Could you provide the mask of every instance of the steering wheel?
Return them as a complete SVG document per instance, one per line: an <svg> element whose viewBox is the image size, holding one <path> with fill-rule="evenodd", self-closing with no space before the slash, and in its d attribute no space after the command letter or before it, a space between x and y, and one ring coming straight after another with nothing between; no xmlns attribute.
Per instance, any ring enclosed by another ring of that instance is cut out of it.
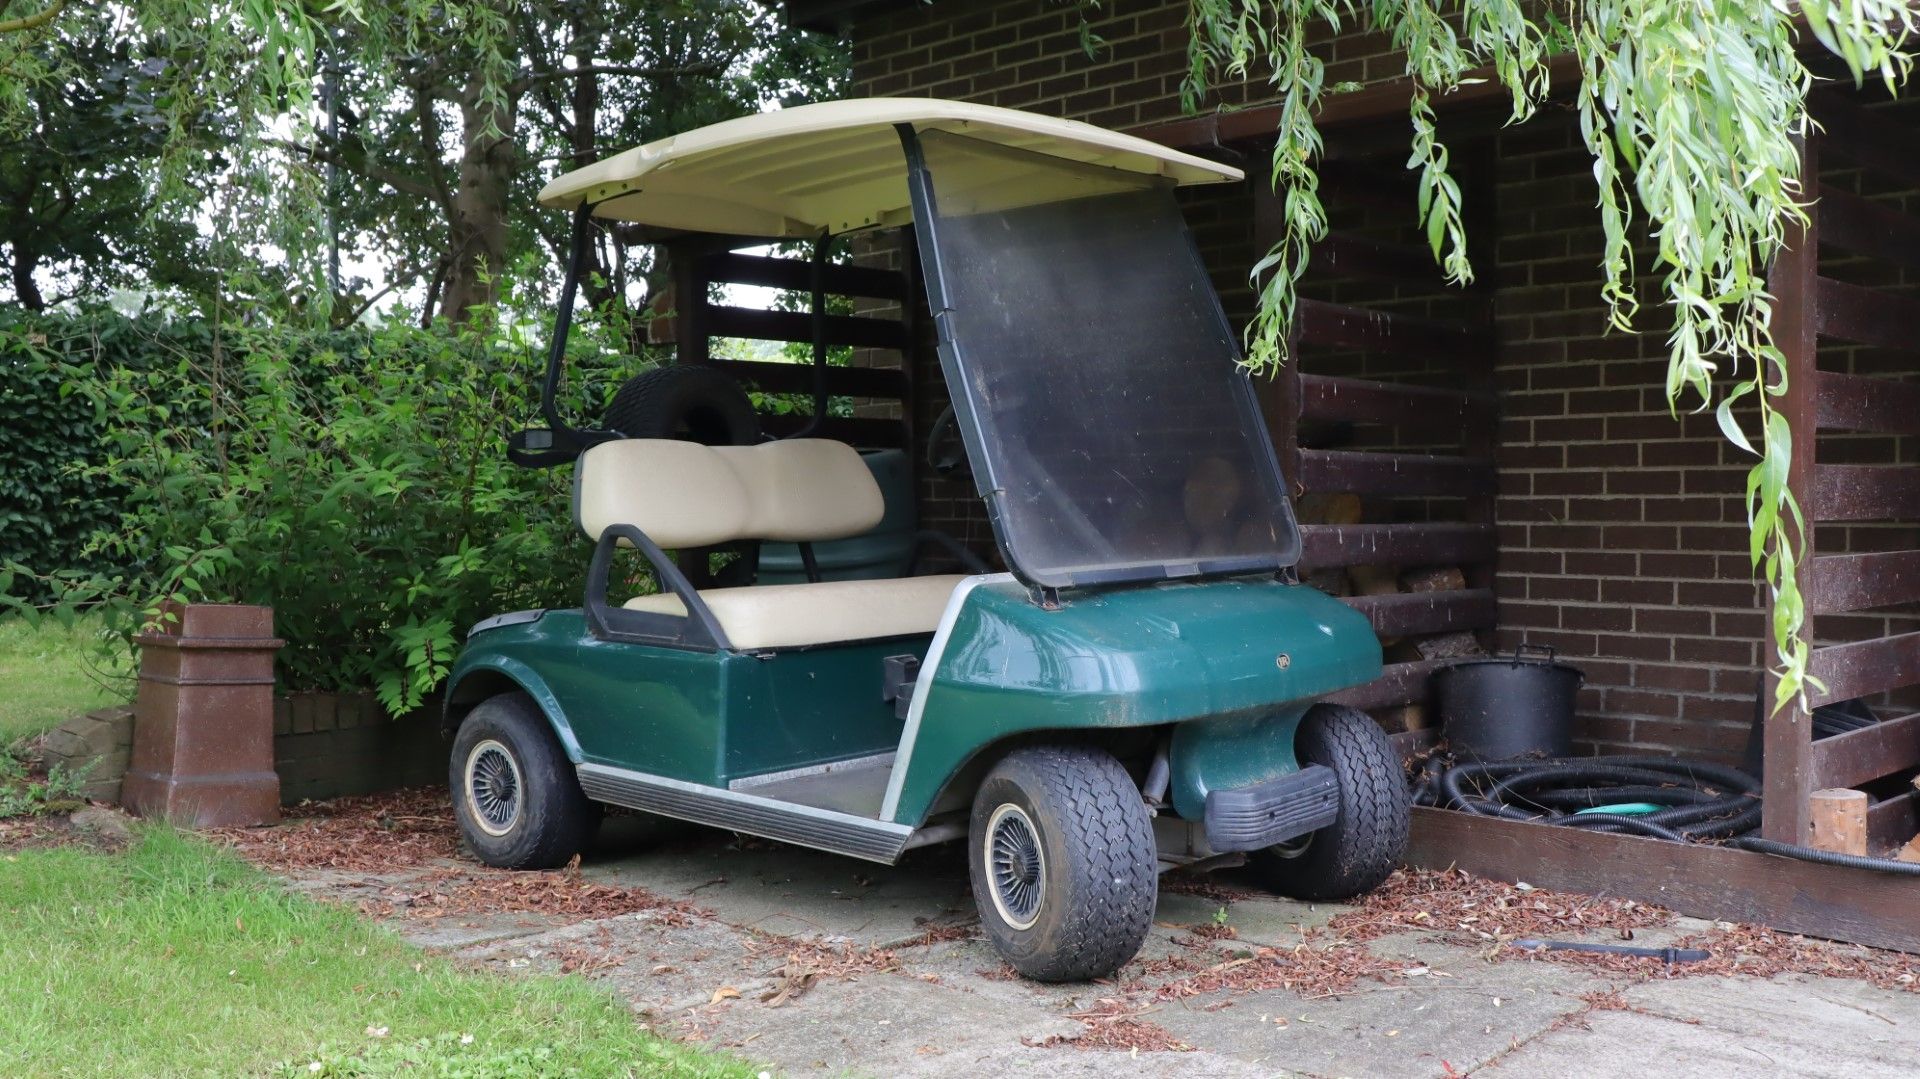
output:
<svg viewBox="0 0 1920 1079"><path fill-rule="evenodd" d="M950 474L968 467L966 451L957 426L957 413L950 403L932 425L927 439L926 462L929 468L940 474Z"/></svg>

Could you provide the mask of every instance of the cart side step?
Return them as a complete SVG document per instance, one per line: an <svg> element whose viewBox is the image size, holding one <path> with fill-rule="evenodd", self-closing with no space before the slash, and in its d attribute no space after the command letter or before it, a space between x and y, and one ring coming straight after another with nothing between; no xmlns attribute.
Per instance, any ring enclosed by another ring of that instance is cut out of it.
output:
<svg viewBox="0 0 1920 1079"><path fill-rule="evenodd" d="M604 765L587 763L577 766L578 781L589 798L614 805L887 864L896 862L914 831L912 827L745 793L714 788Z"/></svg>

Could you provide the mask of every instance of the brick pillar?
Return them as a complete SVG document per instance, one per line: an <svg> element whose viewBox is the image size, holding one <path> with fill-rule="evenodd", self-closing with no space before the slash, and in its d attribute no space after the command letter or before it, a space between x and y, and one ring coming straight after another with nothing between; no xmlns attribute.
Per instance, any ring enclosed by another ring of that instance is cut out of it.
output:
<svg viewBox="0 0 1920 1079"><path fill-rule="evenodd" d="M131 767L123 782L122 801L136 815L166 819L188 827L222 827L270 823L278 819L279 783L273 756L273 657L284 642L273 637L271 607L196 604L172 609L178 621L136 638L141 654Z"/></svg>

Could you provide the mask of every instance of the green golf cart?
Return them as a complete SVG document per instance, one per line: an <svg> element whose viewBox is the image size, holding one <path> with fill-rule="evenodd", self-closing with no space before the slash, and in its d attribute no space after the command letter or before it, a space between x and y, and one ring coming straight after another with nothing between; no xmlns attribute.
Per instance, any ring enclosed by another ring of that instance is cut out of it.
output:
<svg viewBox="0 0 1920 1079"><path fill-rule="evenodd" d="M502 614L473 627L447 692L451 792L464 838L484 862L505 868L558 866L588 845L605 804L889 864L917 846L962 840L981 920L996 949L1025 976L1052 981L1106 976L1134 956L1151 926L1161 870L1246 863L1272 890L1307 899L1340 899L1374 887L1399 861L1410 815L1400 764L1381 728L1363 713L1316 700L1379 675L1381 648L1364 617L1297 581L1298 531L1237 345L1175 202L1175 186L1238 181L1238 170L1093 127L1002 109L933 100L875 99L816 104L722 123L617 155L554 180L540 201L575 213L575 254L559 307L543 406L548 427L515 434L510 452L525 464L574 467L573 518L595 544L581 607ZM957 440L986 506L1005 572L695 587L683 556L746 539L807 546L857 536L881 521L884 499L855 448L816 437L720 446L571 426L554 405L572 303L593 219L770 240L913 228L953 415L932 437ZM614 568L614 558L643 559L659 590L638 596Z"/></svg>

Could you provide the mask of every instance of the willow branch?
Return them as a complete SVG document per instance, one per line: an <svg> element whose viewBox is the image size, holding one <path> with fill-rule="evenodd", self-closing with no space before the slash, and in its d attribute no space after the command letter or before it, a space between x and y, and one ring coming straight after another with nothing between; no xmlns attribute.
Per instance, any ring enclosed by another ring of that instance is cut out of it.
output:
<svg viewBox="0 0 1920 1079"><path fill-rule="evenodd" d="M398 192L429 199L442 206L442 194L432 183L375 162L362 153L341 152L319 145L298 143L289 140L266 139L265 144L300 154L318 162L336 165L365 178L384 184Z"/></svg>
<svg viewBox="0 0 1920 1079"><path fill-rule="evenodd" d="M67 0L53 0L46 8L36 13L0 22L0 34L20 32L35 29L52 21L65 8Z"/></svg>

